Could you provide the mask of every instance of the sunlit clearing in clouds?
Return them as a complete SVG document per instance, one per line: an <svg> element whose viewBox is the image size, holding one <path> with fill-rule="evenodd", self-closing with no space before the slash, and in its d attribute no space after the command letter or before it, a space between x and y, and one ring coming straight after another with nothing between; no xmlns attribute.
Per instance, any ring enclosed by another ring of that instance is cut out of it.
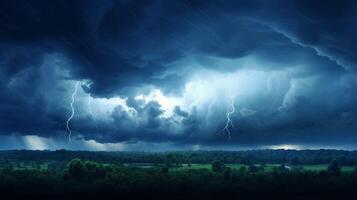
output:
<svg viewBox="0 0 357 200"><path fill-rule="evenodd" d="M155 101L159 103L161 107L164 111L164 116L166 117L171 116L175 106L183 104L182 103L182 99L175 97L170 97L166 96L158 89L154 89L153 91L149 93L150 94L146 96L142 95L139 95L134 98L137 100L144 100L145 103L147 103L151 101Z"/></svg>
<svg viewBox="0 0 357 200"><path fill-rule="evenodd" d="M298 145L288 144L282 144L280 145L275 145L267 146L268 149L272 149L277 150L277 149L292 150L298 150L302 148Z"/></svg>
<svg viewBox="0 0 357 200"><path fill-rule="evenodd" d="M231 73L218 73L215 71L203 71L195 73L189 81L185 83L182 93L176 96L169 95L164 94L159 88L153 89L148 95L138 94L134 99L138 101L141 100L146 104L151 101L155 101L160 105L163 112L162 117L169 117L173 115L173 111L177 105L184 111L188 112L195 106L198 110L205 109L211 105L216 104L225 105L233 96L238 103L244 103L247 99L247 97L257 96L261 97L265 94L278 90L281 85L287 85L289 82L289 77L287 72L281 71L268 72L253 70L241 70ZM108 99L104 98L94 98L92 102L93 107L100 113L104 113L114 109L116 106L121 105L125 111L129 112L131 108L127 106L125 99L117 97Z"/></svg>

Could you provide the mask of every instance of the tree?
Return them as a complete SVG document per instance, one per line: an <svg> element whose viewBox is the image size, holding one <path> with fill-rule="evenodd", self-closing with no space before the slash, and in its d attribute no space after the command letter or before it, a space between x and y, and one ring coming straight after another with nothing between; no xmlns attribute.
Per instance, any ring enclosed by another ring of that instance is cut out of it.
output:
<svg viewBox="0 0 357 200"><path fill-rule="evenodd" d="M77 180L83 180L84 178L84 165L82 161L80 159L76 158L76 159L71 160L68 165L68 171L71 177Z"/></svg>
<svg viewBox="0 0 357 200"><path fill-rule="evenodd" d="M253 164L249 165L249 169L248 167L249 172L254 173L259 171L259 169L256 165Z"/></svg>
<svg viewBox="0 0 357 200"><path fill-rule="evenodd" d="M211 167L213 172L218 172L223 171L224 167L225 168L224 164L220 161L218 160L216 160L212 162Z"/></svg>
<svg viewBox="0 0 357 200"><path fill-rule="evenodd" d="M166 165L167 167L171 167L171 166L174 162L174 157L172 153L171 153L167 155L166 158Z"/></svg>
<svg viewBox="0 0 357 200"><path fill-rule="evenodd" d="M98 179L102 179L105 178L107 172L103 166L101 165L98 166L97 165L94 171L94 177Z"/></svg>
<svg viewBox="0 0 357 200"><path fill-rule="evenodd" d="M227 180L228 179L232 177L232 169L230 167L226 167L224 171L224 176Z"/></svg>
<svg viewBox="0 0 357 200"><path fill-rule="evenodd" d="M167 167L163 167L162 169L162 173L166 173L165 174L169 172L169 168Z"/></svg>
<svg viewBox="0 0 357 200"><path fill-rule="evenodd" d="M284 164L281 164L278 168L279 171L284 172L289 170L289 167Z"/></svg>
<svg viewBox="0 0 357 200"><path fill-rule="evenodd" d="M241 172L245 172L246 170L246 166L243 166L239 168L240 173Z"/></svg>
<svg viewBox="0 0 357 200"><path fill-rule="evenodd" d="M332 175L339 175L341 172L341 168L337 161L335 160L331 162L328 167L327 172Z"/></svg>

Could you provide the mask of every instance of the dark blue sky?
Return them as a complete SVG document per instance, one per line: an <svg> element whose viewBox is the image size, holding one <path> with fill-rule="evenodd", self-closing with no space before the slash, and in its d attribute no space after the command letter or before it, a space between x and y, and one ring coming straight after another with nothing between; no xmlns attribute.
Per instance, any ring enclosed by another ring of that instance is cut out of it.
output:
<svg viewBox="0 0 357 200"><path fill-rule="evenodd" d="M55 149L60 148L102 150L148 150L183 149L287 147L298 148L354 148L357 141L357 1L304 0L288 1L283 0L211 1L203 0L153 1L31 0L1 0L0 8L0 149L22 148L39 149ZM71 135L66 126L67 120Z"/></svg>

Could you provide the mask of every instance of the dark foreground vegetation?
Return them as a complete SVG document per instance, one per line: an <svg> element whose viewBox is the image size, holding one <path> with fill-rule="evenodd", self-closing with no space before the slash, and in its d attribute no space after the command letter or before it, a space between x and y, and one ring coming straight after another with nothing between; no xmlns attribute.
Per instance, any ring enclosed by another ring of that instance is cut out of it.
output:
<svg viewBox="0 0 357 200"><path fill-rule="evenodd" d="M91 152L55 151L0 151L0 192L2 199L99 199L210 199L222 199L226 198L243 199L340 199L353 197L357 195L357 171L355 167L357 159L356 152L327 150L309 151L262 150L258 151L220 152L182 152L160 153Z"/></svg>

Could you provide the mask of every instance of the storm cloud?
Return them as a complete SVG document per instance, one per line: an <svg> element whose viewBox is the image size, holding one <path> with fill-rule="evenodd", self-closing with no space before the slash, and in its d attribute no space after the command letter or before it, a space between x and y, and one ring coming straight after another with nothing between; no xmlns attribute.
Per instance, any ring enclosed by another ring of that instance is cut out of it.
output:
<svg viewBox="0 0 357 200"><path fill-rule="evenodd" d="M66 140L66 121L70 114L70 101L76 82L81 84L74 103L75 115L70 124L75 140L106 144L123 143L127 144L154 143L177 145L192 145L223 146L288 144L349 145L356 140L357 120L357 38L357 6L355 1L283 1L277 0L265 1L203 1L199 0L161 1L157 0L145 1L102 1L82 0L67 1L18 0L0 2L0 132L4 137L28 137L33 135L51 140ZM235 127L231 127L232 136L229 140L223 130L231 99L234 99L235 112L230 116Z"/></svg>

